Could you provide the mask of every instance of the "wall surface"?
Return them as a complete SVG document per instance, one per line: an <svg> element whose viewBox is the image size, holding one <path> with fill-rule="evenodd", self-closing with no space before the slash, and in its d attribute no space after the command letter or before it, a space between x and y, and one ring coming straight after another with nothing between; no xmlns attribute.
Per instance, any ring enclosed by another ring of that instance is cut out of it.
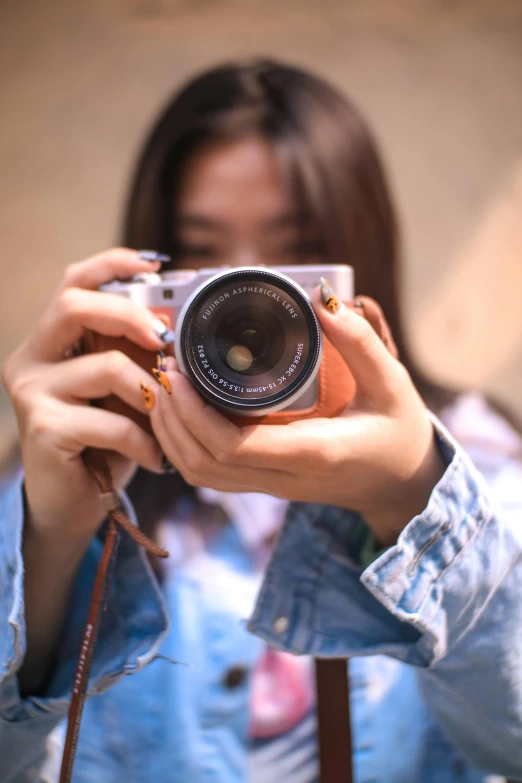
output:
<svg viewBox="0 0 522 783"><path fill-rule="evenodd" d="M0 361L18 344L42 312L65 264L118 241L121 207L133 158L154 113L179 83L201 67L228 58L266 53L315 68L358 99L376 128L388 160L404 226L404 298L413 347L423 366L440 379L492 390L522 414L522 4L517 0L480 1L412 0L138 0L8 0L0 7L0 199L0 256L3 276L0 291ZM4 442L13 432L13 419L5 393L0 398L0 432Z"/></svg>

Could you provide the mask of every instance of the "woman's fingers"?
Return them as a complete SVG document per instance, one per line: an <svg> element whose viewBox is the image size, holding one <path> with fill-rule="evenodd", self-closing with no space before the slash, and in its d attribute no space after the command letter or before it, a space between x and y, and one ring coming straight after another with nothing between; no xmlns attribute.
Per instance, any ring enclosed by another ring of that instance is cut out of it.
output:
<svg viewBox="0 0 522 783"><path fill-rule="evenodd" d="M42 447L50 452L65 452L70 457L76 457L87 447L99 448L116 452L147 469L157 472L161 472L161 454L156 440L128 417L84 404L72 405L59 401L54 398L43 396L38 401L24 421L23 433L27 442L37 449Z"/></svg>
<svg viewBox="0 0 522 783"><path fill-rule="evenodd" d="M212 460L224 466L228 463L229 470L232 455L237 453L242 441L242 429L238 427L204 401L187 379L178 372L167 371L172 390L172 395L160 395L159 407L164 425L169 431L182 429L197 443L203 445Z"/></svg>
<svg viewBox="0 0 522 783"><path fill-rule="evenodd" d="M234 481L236 477L232 471L223 469L213 458L211 454L188 431L172 408L167 411L163 410L161 401L165 394L161 389L158 393L158 401L151 415L151 421L155 435L163 452L188 483L194 486L204 486L228 492L260 491L259 485L249 486ZM256 476L257 481L262 477Z"/></svg>
<svg viewBox="0 0 522 783"><path fill-rule="evenodd" d="M202 444L198 442L187 429L177 413L166 391L156 384L154 388L156 402L150 416L151 423L158 442L169 459L190 483L191 474L195 474L202 471L210 463L211 457Z"/></svg>
<svg viewBox="0 0 522 783"><path fill-rule="evenodd" d="M381 340L389 352L395 359L399 359L399 353L390 328L386 320L381 307L375 300L369 297L361 295L357 297L356 302L352 306L358 308L353 311L362 314L370 324Z"/></svg>
<svg viewBox="0 0 522 783"><path fill-rule="evenodd" d="M240 458L238 451L241 445L241 430L204 402L181 374L169 372L169 379L174 383L171 396L160 388L157 395L157 403L151 415L151 421L156 436L164 451L190 484L220 488L233 485L242 486L242 491L262 491L280 494L291 476L287 470L280 470L268 459L266 469L261 469Z"/></svg>
<svg viewBox="0 0 522 783"><path fill-rule="evenodd" d="M312 302L322 327L327 337L345 360L355 379L357 387L357 394L381 403L387 403L394 394L397 384L398 369L401 365L393 358L370 324L349 308L341 304L335 313L330 312L321 304L319 288L312 295Z"/></svg>
<svg viewBox="0 0 522 783"><path fill-rule="evenodd" d="M181 373L169 373L172 390L171 405L186 428L196 439L228 473L248 469L255 476L257 472L262 471L266 480L270 476L278 481L306 471L314 472L314 466L327 464L336 459L336 419L315 419L299 421L286 425L249 424L240 428L205 402Z"/></svg>
<svg viewBox="0 0 522 783"><path fill-rule="evenodd" d="M28 347L34 360L50 362L61 360L66 350L83 336L87 329L107 336L127 338L148 350L157 350L165 347L153 327L154 316L144 308L126 298L113 294L90 291L78 288L66 288L43 317L38 327L29 340Z"/></svg>
<svg viewBox="0 0 522 783"><path fill-rule="evenodd" d="M222 474L229 475L248 470L254 482L259 480L257 476L262 470L264 482L287 480L305 467L312 469L324 451L327 460L334 454L335 439L333 433L336 420L318 419L286 425L259 425L254 423L239 427L205 402L181 373L168 371L172 392L172 396L160 394L160 402L164 419L174 410L176 419L185 429L211 456L214 462L221 466Z"/></svg>
<svg viewBox="0 0 522 783"><path fill-rule="evenodd" d="M45 372L45 383L47 391L56 397L67 400L83 399L88 400L100 399L114 394L138 411L144 412L144 403L139 383L153 383L152 376L144 370L121 351L115 350L106 352L90 354L71 359L66 362L50 366Z"/></svg>
<svg viewBox="0 0 522 783"><path fill-rule="evenodd" d="M153 437L148 434L137 424L128 418L111 412L96 408L84 406L78 406L71 418L70 429L68 437L79 446L105 449L116 451L146 469L156 472L161 472L161 454L158 445Z"/></svg>
<svg viewBox="0 0 522 783"><path fill-rule="evenodd" d="M76 288L95 289L105 283L118 279L125 279L135 275L150 272L156 272L161 266L159 262L152 262L144 260L140 257L137 251L125 248L116 247L97 254L89 258L72 264L66 269L63 280L62 288Z"/></svg>

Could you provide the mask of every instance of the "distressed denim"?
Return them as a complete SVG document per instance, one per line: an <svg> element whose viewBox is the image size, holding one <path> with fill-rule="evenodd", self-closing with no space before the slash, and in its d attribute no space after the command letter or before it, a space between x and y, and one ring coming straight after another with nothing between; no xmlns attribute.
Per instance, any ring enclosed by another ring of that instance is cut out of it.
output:
<svg viewBox="0 0 522 783"><path fill-rule="evenodd" d="M426 509L408 523L397 543L365 569L350 557L350 532L356 516L349 511L322 505L292 504L246 630L218 601L203 601L195 585L183 574L160 590L141 551L123 535L109 605L102 622L91 678L86 707L74 777L75 783L149 783L240 783L247 780L248 678L233 690L224 686L224 675L233 665L254 666L263 640L298 654L350 656L356 783L477 783L493 779L488 773L522 779L522 471L510 464L496 471L490 486L440 424L435 423L447 470L433 491ZM93 541L78 574L58 658L45 695L20 699L16 676L25 652L21 542L23 522L22 475L14 475L4 482L0 502L0 566L2 577L0 600L0 780L4 783L56 781L66 711L92 583L103 542ZM214 554L239 572L253 568L232 528L226 528ZM158 652L192 664L191 668L156 658ZM495 486L509 502L497 505Z"/></svg>

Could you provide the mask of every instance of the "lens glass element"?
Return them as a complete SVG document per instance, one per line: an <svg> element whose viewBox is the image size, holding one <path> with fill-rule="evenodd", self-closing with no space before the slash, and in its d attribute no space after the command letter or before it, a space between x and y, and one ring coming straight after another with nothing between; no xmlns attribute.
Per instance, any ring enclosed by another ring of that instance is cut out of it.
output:
<svg viewBox="0 0 522 783"><path fill-rule="evenodd" d="M256 305L242 305L230 311L217 323L215 337L217 353L221 361L231 369L246 376L256 376L269 371L277 365L283 355L285 344L285 335L284 328L276 312Z"/></svg>

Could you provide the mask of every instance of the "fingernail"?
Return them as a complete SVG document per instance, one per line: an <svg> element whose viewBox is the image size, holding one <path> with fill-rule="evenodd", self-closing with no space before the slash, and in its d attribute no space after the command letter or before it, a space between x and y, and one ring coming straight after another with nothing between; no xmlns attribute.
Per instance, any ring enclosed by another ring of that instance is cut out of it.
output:
<svg viewBox="0 0 522 783"><path fill-rule="evenodd" d="M164 474L173 474L177 472L176 468L174 466L168 459L165 454L162 453L161 464L161 468Z"/></svg>
<svg viewBox="0 0 522 783"><path fill-rule="evenodd" d="M348 303L348 307L358 315L363 318L365 318L365 312L363 303L359 300L353 300L352 302Z"/></svg>
<svg viewBox="0 0 522 783"><path fill-rule="evenodd" d="M164 370L155 368L152 368L152 372L157 381L161 384L168 394L171 394L172 391L171 386L169 379Z"/></svg>
<svg viewBox="0 0 522 783"><path fill-rule="evenodd" d="M155 404L155 397L153 391L147 386L144 383L140 382L140 389L142 393L145 403L147 410L149 411L153 409Z"/></svg>
<svg viewBox="0 0 522 783"><path fill-rule="evenodd" d="M153 318L152 323L152 327L156 335L166 344L173 344L175 341L175 334L172 330L168 328L166 324L158 318Z"/></svg>
<svg viewBox="0 0 522 783"><path fill-rule="evenodd" d="M150 250L140 250L137 255L143 260L151 262L155 262L166 263L171 261L171 257L169 255L160 253L156 251Z"/></svg>
<svg viewBox="0 0 522 783"><path fill-rule="evenodd" d="M339 308L340 303L327 279L321 277L320 282L321 301L325 308L334 314L336 313Z"/></svg>

